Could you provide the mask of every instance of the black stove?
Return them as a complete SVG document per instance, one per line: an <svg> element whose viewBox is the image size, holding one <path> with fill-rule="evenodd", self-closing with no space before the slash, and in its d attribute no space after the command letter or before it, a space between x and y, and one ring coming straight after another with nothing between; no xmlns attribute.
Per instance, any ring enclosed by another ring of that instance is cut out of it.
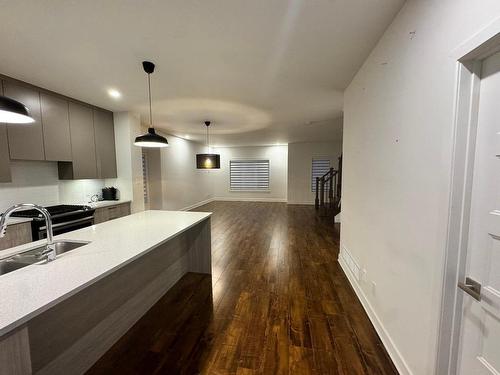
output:
<svg viewBox="0 0 500 375"><path fill-rule="evenodd" d="M57 205L45 207L51 216L53 218L65 214L70 213L74 213L80 211L89 211L94 210L90 206L80 205ZM43 218L40 212L34 209L29 209L28 210L16 211L10 215L14 217L31 218Z"/></svg>
<svg viewBox="0 0 500 375"><path fill-rule="evenodd" d="M54 235L64 233L85 227L93 225L94 221L94 209L89 206L83 205L57 205L45 207L51 216ZM46 231L45 220L39 211L31 209L13 212L12 217L32 218L31 224L33 241L35 241L46 237Z"/></svg>

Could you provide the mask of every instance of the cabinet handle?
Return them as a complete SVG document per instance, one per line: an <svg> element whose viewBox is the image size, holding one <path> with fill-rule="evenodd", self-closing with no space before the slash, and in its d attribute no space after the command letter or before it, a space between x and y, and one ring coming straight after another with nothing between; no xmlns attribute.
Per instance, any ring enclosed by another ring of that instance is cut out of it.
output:
<svg viewBox="0 0 500 375"><path fill-rule="evenodd" d="M465 283L461 282L458 283L458 287L464 291L478 301L482 300L481 299L481 284L478 282L468 277L466 277L466 279Z"/></svg>

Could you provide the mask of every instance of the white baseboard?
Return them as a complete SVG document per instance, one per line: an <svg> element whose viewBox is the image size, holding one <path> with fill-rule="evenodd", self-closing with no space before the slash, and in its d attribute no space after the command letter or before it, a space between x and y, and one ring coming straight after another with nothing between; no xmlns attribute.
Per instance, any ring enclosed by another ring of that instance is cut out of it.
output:
<svg viewBox="0 0 500 375"><path fill-rule="evenodd" d="M315 205L315 202L313 201L287 201L287 204L292 205Z"/></svg>
<svg viewBox="0 0 500 375"><path fill-rule="evenodd" d="M210 198L203 201L201 201L186 207L180 209L180 211L188 211L201 206L209 203L215 200L213 199L215 198Z"/></svg>
<svg viewBox="0 0 500 375"><path fill-rule="evenodd" d="M198 202L189 206L179 209L181 211L188 211L209 203L216 201L231 201L254 202L272 202L287 203L286 199L266 198L252 198L220 197L213 197L215 198L210 198L203 201Z"/></svg>
<svg viewBox="0 0 500 375"><path fill-rule="evenodd" d="M233 201L254 202L275 202L286 203L287 201L286 199L272 198L268 198L248 197L250 198L242 197L216 197L211 200L216 201Z"/></svg>
<svg viewBox="0 0 500 375"><path fill-rule="evenodd" d="M353 258L347 250L341 246L341 251L339 254L338 261L349 281L368 316L379 336L383 344L392 360L398 371L402 375L412 375L412 372L392 339L364 293L358 282L359 276L354 275L346 261L347 257Z"/></svg>

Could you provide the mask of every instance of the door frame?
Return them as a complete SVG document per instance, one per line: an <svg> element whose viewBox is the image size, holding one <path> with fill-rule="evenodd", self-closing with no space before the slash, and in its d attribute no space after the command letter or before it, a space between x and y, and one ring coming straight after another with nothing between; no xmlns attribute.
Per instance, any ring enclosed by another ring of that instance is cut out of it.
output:
<svg viewBox="0 0 500 375"><path fill-rule="evenodd" d="M486 58L500 51L500 17L453 51L450 56L457 62L454 113L452 164L450 183L448 226L445 255L444 272L438 339L438 346L435 373L453 375L457 373L460 348L461 314L464 295L457 287L458 281L465 279L472 188L479 102L480 77L482 61Z"/></svg>

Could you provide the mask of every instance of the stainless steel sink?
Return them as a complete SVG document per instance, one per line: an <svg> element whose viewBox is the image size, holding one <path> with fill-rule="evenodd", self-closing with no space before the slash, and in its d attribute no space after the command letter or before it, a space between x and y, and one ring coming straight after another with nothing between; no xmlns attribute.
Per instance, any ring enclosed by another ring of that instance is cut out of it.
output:
<svg viewBox="0 0 500 375"><path fill-rule="evenodd" d="M46 245L44 245L31 249L4 259L0 260L0 275L6 274L35 263L41 262L40 255L41 251L44 250ZM58 241L54 241L54 244L56 255L59 255L91 243L86 241L74 241L60 240Z"/></svg>
<svg viewBox="0 0 500 375"><path fill-rule="evenodd" d="M14 271L32 264L33 263L27 263L19 262L9 259L4 260L0 261L0 275L2 275Z"/></svg>

